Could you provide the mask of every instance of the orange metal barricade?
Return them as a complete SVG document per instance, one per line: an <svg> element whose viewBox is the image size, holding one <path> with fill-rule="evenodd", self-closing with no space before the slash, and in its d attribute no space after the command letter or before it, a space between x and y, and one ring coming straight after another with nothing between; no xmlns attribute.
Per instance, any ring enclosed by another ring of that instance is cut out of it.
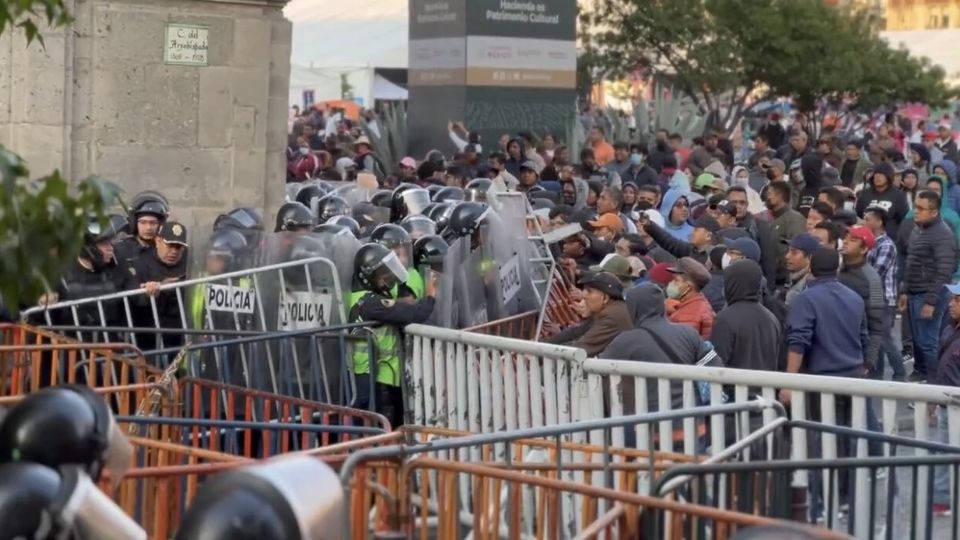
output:
<svg viewBox="0 0 960 540"><path fill-rule="evenodd" d="M530 311L465 329L467 331L484 334L518 339L533 340L536 338L536 332L540 311Z"/></svg>
<svg viewBox="0 0 960 540"><path fill-rule="evenodd" d="M712 533L708 538L726 540L745 527L776 524L806 532L816 538L848 538L828 530L804 527L767 518L641 495L629 490L616 490L560 480L556 470L526 472L487 465L421 457L407 462L400 468L394 481L395 498L378 507L378 513L385 510L383 533L402 533L407 538L461 538L469 528L474 538L519 538L523 533L532 537L552 539L564 537L576 518L578 538L658 538L683 539L684 524L694 520L705 524ZM365 464L356 470L350 504L353 539L367 539L366 522L370 505L377 496L374 490L368 489L370 472L382 464ZM653 537L649 531L663 531Z"/></svg>
<svg viewBox="0 0 960 540"><path fill-rule="evenodd" d="M374 428L381 432L389 432L391 428L386 418L376 413L321 403L193 378L185 378L178 380L175 401L165 408L169 417L196 421L191 425L165 425L147 418L137 422L129 422L131 432L147 434L151 439L257 459L290 452L307 450L362 438L362 434L334 432L335 427ZM204 426L202 422L208 420L238 423L237 427ZM331 431L297 429L297 425L316 427L331 426Z"/></svg>

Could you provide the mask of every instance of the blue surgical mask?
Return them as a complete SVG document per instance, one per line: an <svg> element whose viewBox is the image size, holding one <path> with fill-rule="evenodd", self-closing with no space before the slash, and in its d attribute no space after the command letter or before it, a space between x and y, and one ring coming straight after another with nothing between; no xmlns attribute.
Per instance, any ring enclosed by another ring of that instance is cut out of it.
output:
<svg viewBox="0 0 960 540"><path fill-rule="evenodd" d="M304 156L309 154L310 150L310 148L308 147L300 147L299 150L300 155L302 155Z"/></svg>
<svg viewBox="0 0 960 540"><path fill-rule="evenodd" d="M666 291L668 298L673 299L679 299L683 296L683 292L678 285L674 282L670 282L667 287Z"/></svg>
<svg viewBox="0 0 960 540"><path fill-rule="evenodd" d="M641 165L643 162L643 158L642 154L634 153L630 155L630 163L633 165Z"/></svg>

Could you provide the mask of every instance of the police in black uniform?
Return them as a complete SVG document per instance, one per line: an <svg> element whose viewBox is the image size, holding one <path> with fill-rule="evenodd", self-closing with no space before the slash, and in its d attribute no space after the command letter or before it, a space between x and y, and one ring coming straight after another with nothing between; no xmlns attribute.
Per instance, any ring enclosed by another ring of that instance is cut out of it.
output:
<svg viewBox="0 0 960 540"><path fill-rule="evenodd" d="M139 200L131 210L128 228L131 236L117 241L115 245L116 256L121 266L133 266L136 260L149 253L153 248L158 229L166 220L169 214L169 209L165 201L157 197L144 197Z"/></svg>
<svg viewBox="0 0 960 540"><path fill-rule="evenodd" d="M184 328L184 323L176 291L159 291L162 285L186 280L187 229L180 223L171 221L165 223L159 230L154 248L151 252L137 259L133 267L133 273L146 292L147 298L142 298L135 317L136 327ZM183 344L183 336L179 334L162 334L163 348L178 347ZM162 342L143 335L144 343L138 334L138 344L142 350L156 349ZM158 320L155 320L149 298L155 298Z"/></svg>

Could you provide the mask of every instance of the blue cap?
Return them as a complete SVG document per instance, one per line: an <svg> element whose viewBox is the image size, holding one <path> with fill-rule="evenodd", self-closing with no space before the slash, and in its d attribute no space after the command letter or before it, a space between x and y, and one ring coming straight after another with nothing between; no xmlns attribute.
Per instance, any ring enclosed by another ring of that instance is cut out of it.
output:
<svg viewBox="0 0 960 540"><path fill-rule="evenodd" d="M759 245L751 238L745 237L734 239L726 242L727 251L734 250L740 252L746 258L759 263L761 256L761 251Z"/></svg>
<svg viewBox="0 0 960 540"><path fill-rule="evenodd" d="M789 243L789 247L799 250L810 256L821 246L817 238L808 233L803 233L798 235Z"/></svg>
<svg viewBox="0 0 960 540"><path fill-rule="evenodd" d="M960 283L956 283L958 284L947 285L945 286L950 293L955 296L960 296Z"/></svg>

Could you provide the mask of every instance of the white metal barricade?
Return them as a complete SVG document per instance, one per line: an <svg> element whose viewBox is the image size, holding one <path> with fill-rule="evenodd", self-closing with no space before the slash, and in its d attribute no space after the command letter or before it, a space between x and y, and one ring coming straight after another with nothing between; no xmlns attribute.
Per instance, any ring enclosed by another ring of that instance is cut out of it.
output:
<svg viewBox="0 0 960 540"><path fill-rule="evenodd" d="M638 415L647 412L652 390L656 392L656 412L674 409L671 391L682 387L682 407L696 403L697 384L709 384L711 403L749 401L756 390L765 399L776 400L781 389L791 392L789 411L793 420L809 420L812 413L818 416L815 420L826 425L848 427L859 430L875 430L926 441L931 439L931 411L934 406L942 407L948 418L948 444L960 447L960 388L841 377L837 377L601 359L588 359L583 364L580 394L588 396L594 409L602 407L605 396L610 399L610 415L622 414L626 396L622 390L625 380L633 383L633 399ZM722 417L712 417L710 424L710 447L714 454L725 447L728 427ZM791 460L809 459L807 434L803 429L792 429ZM831 459L841 457L836 435L824 434L820 439L820 458ZM648 448L647 426L639 425L635 436L641 450L673 451L671 439L660 439L658 448ZM859 538L869 530L869 507L857 508L854 529ZM871 483L867 469L856 471L855 491L866 493ZM898 412L905 413L912 402L912 435L898 425ZM749 432L749 418L743 414L734 427L737 437ZM864 458L869 456L867 441L860 439L851 457ZM850 403L847 422L837 418L837 405L840 400ZM918 508L928 508L928 492L921 490L916 493ZM809 479L805 471L798 471L794 478L795 485L807 486ZM927 485L928 469L922 468L917 471L919 485ZM849 504L869 504L869 498L853 498ZM773 419L773 410L764 411L764 424ZM890 445L882 444L883 456L890 456ZM689 441L685 438L684 453L690 453ZM928 451L918 448L915 455L926 455ZM614 433L614 444L624 436ZM925 524L921 522L916 530L925 530ZM823 486L829 485L825 472Z"/></svg>
<svg viewBox="0 0 960 540"><path fill-rule="evenodd" d="M526 341L420 325L408 325L405 330L409 340L407 370L409 407L416 425L443 427L479 433L487 433L557 424L585 418L577 409L577 400L573 392L580 367L586 356L582 349Z"/></svg>
<svg viewBox="0 0 960 540"><path fill-rule="evenodd" d="M346 323L345 298L337 269L332 261L324 257L315 257L161 285L159 295L151 296L142 288L101 296L37 306L22 312L23 320L52 326L73 327L68 333L80 341L128 342L142 349L147 356L173 358L175 352L159 355L154 352L178 348L194 338L207 342L239 335L317 329ZM342 358L325 359L323 348L302 339L295 343L277 343L213 348L204 361L215 365L215 378L225 382L305 398L330 395L329 381L338 379L337 374L326 373L333 366L339 366ZM313 392L304 386L327 386ZM157 357L156 363L166 363Z"/></svg>

